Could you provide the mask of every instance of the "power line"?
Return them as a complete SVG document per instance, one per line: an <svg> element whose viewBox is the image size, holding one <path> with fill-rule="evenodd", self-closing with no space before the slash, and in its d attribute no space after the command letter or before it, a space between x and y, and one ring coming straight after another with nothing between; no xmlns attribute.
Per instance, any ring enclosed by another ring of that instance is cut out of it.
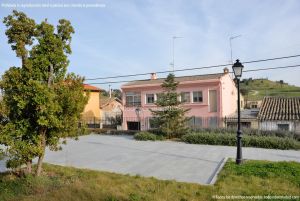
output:
<svg viewBox="0 0 300 201"><path fill-rule="evenodd" d="M290 68L295 68L300 67L300 64L298 65L283 66L277 67L262 68L258 69L252 69L243 71L243 73L252 72L260 71L271 70L281 69ZM86 83L89 84L106 84L121 83L127 82L138 81L145 81L143 80L124 80L122 81L110 81L98 83ZM232 73L234 72L230 72L228 73Z"/></svg>
<svg viewBox="0 0 300 201"><path fill-rule="evenodd" d="M213 68L230 66L233 64L229 63L227 64L222 64L216 65L206 66L191 68L187 68L175 70L160 71L156 72L156 74L160 74L176 72L187 71L196 70ZM255 63L260 62L271 61L276 60L287 59L291 58L300 57L299 53L298 55L294 55L279 57L269 58L265 59L255 60L243 62L243 64ZM152 73L139 73L137 74L133 74L123 75L104 77L92 78L84 79L87 80L93 80L108 79L117 78L130 77L148 75Z"/></svg>
<svg viewBox="0 0 300 201"><path fill-rule="evenodd" d="M255 69L242 71L245 72L253 72L258 71L271 70L280 69L289 68L293 68L300 67L300 63L299 65L294 65L279 67L275 67L265 68Z"/></svg>

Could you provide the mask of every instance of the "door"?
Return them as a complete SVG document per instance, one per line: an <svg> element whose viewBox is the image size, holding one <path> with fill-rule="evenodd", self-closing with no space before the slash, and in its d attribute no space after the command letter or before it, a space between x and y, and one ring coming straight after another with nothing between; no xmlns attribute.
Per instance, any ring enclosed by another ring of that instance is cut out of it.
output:
<svg viewBox="0 0 300 201"><path fill-rule="evenodd" d="M217 91L215 90L209 90L209 100L210 112L217 112Z"/></svg>

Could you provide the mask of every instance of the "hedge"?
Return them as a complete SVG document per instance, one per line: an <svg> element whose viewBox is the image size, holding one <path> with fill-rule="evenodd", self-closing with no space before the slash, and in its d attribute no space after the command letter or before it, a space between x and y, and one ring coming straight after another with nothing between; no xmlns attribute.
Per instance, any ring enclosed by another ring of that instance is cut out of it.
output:
<svg viewBox="0 0 300 201"><path fill-rule="evenodd" d="M271 149L283 149L281 150L293 149L297 150L300 149L300 142L292 138L285 137L267 136L266 136L243 135L242 141L242 145L245 147L255 147ZM236 146L236 135L234 134L225 133L221 134L211 133L193 133L191 134L187 134L183 136L181 138L184 142L192 144L198 144L219 145L232 146Z"/></svg>
<svg viewBox="0 0 300 201"><path fill-rule="evenodd" d="M299 141L300 141L300 134L297 134L293 132L288 131L276 130L272 131L268 130L261 130L249 128L243 128L242 130L243 134L253 136L270 136L283 137L287 137L295 139ZM195 133L212 133L223 134L227 133L236 134L237 130L236 128L202 128L194 130Z"/></svg>
<svg viewBox="0 0 300 201"><path fill-rule="evenodd" d="M150 141L163 140L164 138L163 136L157 135L154 134L149 132L143 131L138 133L137 132L134 136L134 139L141 141L145 141L150 140Z"/></svg>
<svg viewBox="0 0 300 201"><path fill-rule="evenodd" d="M121 130L105 129L95 128L92 128L88 129L90 133L99 134L117 135L133 135L137 133L139 131L125 130Z"/></svg>

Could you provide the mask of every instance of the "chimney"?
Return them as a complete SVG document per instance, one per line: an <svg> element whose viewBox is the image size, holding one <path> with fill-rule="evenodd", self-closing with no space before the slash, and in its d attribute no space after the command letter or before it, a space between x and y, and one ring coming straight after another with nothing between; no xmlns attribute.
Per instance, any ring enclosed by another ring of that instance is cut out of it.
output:
<svg viewBox="0 0 300 201"><path fill-rule="evenodd" d="M156 80L157 78L157 74L155 73L151 73L151 80Z"/></svg>
<svg viewBox="0 0 300 201"><path fill-rule="evenodd" d="M229 73L229 69L226 67L223 69L224 73L224 74L228 74Z"/></svg>

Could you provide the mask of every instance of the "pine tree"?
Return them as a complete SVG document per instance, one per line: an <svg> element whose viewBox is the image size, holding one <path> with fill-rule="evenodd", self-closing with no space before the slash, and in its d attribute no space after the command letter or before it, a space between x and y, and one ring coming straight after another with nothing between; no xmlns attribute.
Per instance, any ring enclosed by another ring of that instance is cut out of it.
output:
<svg viewBox="0 0 300 201"><path fill-rule="evenodd" d="M158 95L156 103L155 103L158 108L157 110L150 110L153 116L153 120L160 130L165 135L169 138L179 137L184 134L188 132L187 122L189 118L185 116L185 115L188 110L181 107L181 103L178 99L179 94L176 91L179 82L176 82L174 74L169 74L161 86L163 89L163 93L159 94Z"/></svg>

